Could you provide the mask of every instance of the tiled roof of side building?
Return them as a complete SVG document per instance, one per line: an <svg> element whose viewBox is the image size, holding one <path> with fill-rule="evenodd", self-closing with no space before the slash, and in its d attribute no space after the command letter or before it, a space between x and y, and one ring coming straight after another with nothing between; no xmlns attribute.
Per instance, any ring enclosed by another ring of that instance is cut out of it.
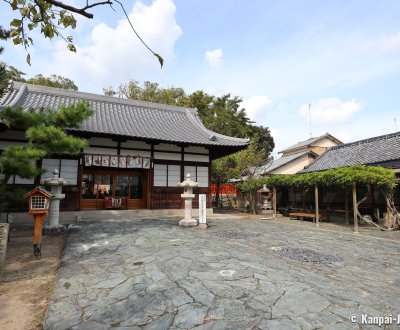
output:
<svg viewBox="0 0 400 330"><path fill-rule="evenodd" d="M345 167L362 164L367 165L378 165L392 161L398 160L400 165L400 132L371 138L333 147L329 149L315 160L310 166L299 172L309 172L325 170L337 167Z"/></svg>
<svg viewBox="0 0 400 330"><path fill-rule="evenodd" d="M228 147L243 149L249 144L249 140L225 136L211 131L204 127L199 117L196 109L179 107L92 94L14 82L12 88L0 101L0 108L11 106L20 106L25 110L42 108L57 109L62 105L67 106L82 101L86 101L94 111L93 115L74 130L81 132L94 133L102 135L114 135L159 141L203 146Z"/></svg>
<svg viewBox="0 0 400 330"><path fill-rule="evenodd" d="M306 146L310 146L319 141L325 138L329 138L334 141L338 144L342 144L342 142L331 135L332 134L327 133L321 136L311 138L304 141L301 141L279 152L279 153L283 153L289 151L295 150Z"/></svg>
<svg viewBox="0 0 400 330"><path fill-rule="evenodd" d="M269 163L260 167L259 172L260 175L265 175L285 165L286 165L295 160L310 153L310 152L306 151L304 152L298 153L276 159ZM311 153L315 155L317 154Z"/></svg>

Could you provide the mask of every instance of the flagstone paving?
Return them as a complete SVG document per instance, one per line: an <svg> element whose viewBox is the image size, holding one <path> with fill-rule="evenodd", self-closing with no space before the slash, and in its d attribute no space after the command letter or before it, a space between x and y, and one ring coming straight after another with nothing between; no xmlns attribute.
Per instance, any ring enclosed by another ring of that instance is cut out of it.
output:
<svg viewBox="0 0 400 330"><path fill-rule="evenodd" d="M400 314L400 236L391 235L391 240L377 239L340 232L319 230L311 226L299 226L266 221L214 220L208 230L178 227L178 221L170 220L132 219L82 223L82 228L70 235L44 325L45 329L270 329L371 329L372 325L359 326L348 321L353 314L361 321L362 314L381 316ZM399 328L394 323L386 329Z"/></svg>

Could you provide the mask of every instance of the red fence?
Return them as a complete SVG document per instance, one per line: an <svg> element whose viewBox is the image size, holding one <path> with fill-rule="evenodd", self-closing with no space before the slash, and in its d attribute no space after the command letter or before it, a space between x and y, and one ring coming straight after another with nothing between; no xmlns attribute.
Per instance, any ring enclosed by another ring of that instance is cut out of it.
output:
<svg viewBox="0 0 400 330"><path fill-rule="evenodd" d="M236 190L234 185L228 184L222 184L220 187L220 194L232 195L236 195ZM211 192L214 196L216 193L216 184L212 184L211 187Z"/></svg>

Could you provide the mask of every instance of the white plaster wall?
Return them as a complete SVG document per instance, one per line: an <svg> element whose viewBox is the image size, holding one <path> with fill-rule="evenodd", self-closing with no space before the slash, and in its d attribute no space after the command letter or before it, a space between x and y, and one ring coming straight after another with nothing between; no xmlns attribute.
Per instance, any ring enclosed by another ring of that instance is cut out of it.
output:
<svg viewBox="0 0 400 330"><path fill-rule="evenodd" d="M68 159L61 159L61 166L60 177L66 180L69 185L77 185L78 167L79 162L78 160Z"/></svg>
<svg viewBox="0 0 400 330"><path fill-rule="evenodd" d="M133 141L129 140L131 141L123 142L121 144L121 148L133 148L146 149L150 150L151 148L151 146L145 142L143 141Z"/></svg>
<svg viewBox="0 0 400 330"><path fill-rule="evenodd" d="M154 145L154 150L170 151L181 152L181 147L178 146L173 144L169 144L161 143L162 144Z"/></svg>
<svg viewBox="0 0 400 330"><path fill-rule="evenodd" d="M26 142L27 138L25 136L25 132L18 131L12 130L7 130L3 132L0 132L0 140L3 139L8 139L25 140Z"/></svg>
<svg viewBox="0 0 400 330"><path fill-rule="evenodd" d="M208 187L209 185L208 179L209 179L208 167L204 167L198 166L197 169L197 181L199 185L199 187Z"/></svg>
<svg viewBox="0 0 400 330"><path fill-rule="evenodd" d="M155 150L154 154L154 158L156 159L171 160L181 160L181 154L179 153L175 153L157 152Z"/></svg>
<svg viewBox="0 0 400 330"><path fill-rule="evenodd" d="M203 162L209 162L209 156L207 155L198 155L188 154L184 154L184 161L188 161Z"/></svg>
<svg viewBox="0 0 400 330"><path fill-rule="evenodd" d="M190 172L191 178L194 182L196 179L196 166L184 166L184 180L186 180L187 174L189 174Z"/></svg>
<svg viewBox="0 0 400 330"><path fill-rule="evenodd" d="M34 178L30 179L24 179L18 176L15 176L15 184L34 184ZM10 184L10 181L9 182Z"/></svg>
<svg viewBox="0 0 400 330"><path fill-rule="evenodd" d="M120 151L120 155L123 156L132 156L147 157L151 157L151 151L135 150L131 150L121 149Z"/></svg>
<svg viewBox="0 0 400 330"><path fill-rule="evenodd" d="M71 159L49 159L47 158L42 160L42 168L47 171L41 176L41 180L47 179L52 177L54 173L52 173L54 169L60 170L59 176L67 181L67 185L77 185L78 167L79 161Z"/></svg>
<svg viewBox="0 0 400 330"><path fill-rule="evenodd" d="M117 142L112 140L113 139L95 137L91 137L89 140L89 143L90 145L105 146L117 147L118 145L118 143Z"/></svg>
<svg viewBox="0 0 400 330"><path fill-rule="evenodd" d="M181 180L181 166L177 165L168 165L168 186L171 187L177 187L178 184Z"/></svg>
<svg viewBox="0 0 400 330"><path fill-rule="evenodd" d="M16 142L4 141L0 141L0 150L5 150L7 147L12 146L22 145L26 145L27 143L20 141L22 142Z"/></svg>
<svg viewBox="0 0 400 330"><path fill-rule="evenodd" d="M156 187L165 187L167 184L167 165L163 164L154 164L154 181L153 185Z"/></svg>
<svg viewBox="0 0 400 330"><path fill-rule="evenodd" d="M209 154L209 150L207 148L203 147L194 146L184 147L184 151L190 153L190 152L194 153L198 153Z"/></svg>
<svg viewBox="0 0 400 330"><path fill-rule="evenodd" d="M108 148L90 147L86 147L88 148L84 148L83 153L91 154L95 154L112 155L117 155L117 149Z"/></svg>
<svg viewBox="0 0 400 330"><path fill-rule="evenodd" d="M275 170L270 172L270 174L294 174L303 169L307 164L308 166L308 157L309 156L305 155L283 166L278 168Z"/></svg>

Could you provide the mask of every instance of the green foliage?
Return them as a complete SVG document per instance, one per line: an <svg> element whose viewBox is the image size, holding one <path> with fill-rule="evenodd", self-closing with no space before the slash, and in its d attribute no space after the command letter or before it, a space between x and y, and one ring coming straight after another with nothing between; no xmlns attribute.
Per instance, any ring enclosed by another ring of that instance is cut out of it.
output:
<svg viewBox="0 0 400 330"><path fill-rule="evenodd" d="M9 126L15 128L15 129L26 130L30 127L40 126L42 124L46 126L53 125L64 128L72 128L76 127L85 119L91 116L93 112L90 108L87 103L83 102L78 103L68 107L62 106L57 111L46 109L30 109L29 111L25 111L21 108L12 108L8 107L0 111L0 119L7 122Z"/></svg>
<svg viewBox="0 0 400 330"><path fill-rule="evenodd" d="M109 96L118 95L131 99L185 107L196 108L202 121L207 128L218 133L230 136L245 138L249 138L257 144L256 152L265 152L268 156L274 147L274 142L269 129L266 127L253 125L246 113L246 109L241 107L242 98L235 96L228 94L218 97L208 94L200 90L187 95L183 88L172 87L168 88L161 88L158 83L154 83L147 81L141 86L138 81L132 80L129 83L120 85L116 92L111 85L103 89L104 93Z"/></svg>
<svg viewBox="0 0 400 330"><path fill-rule="evenodd" d="M75 104L67 107L61 105L58 111L51 111L51 123L58 127L73 128L77 127L83 120L90 117L93 113L89 106L86 102L79 102Z"/></svg>
<svg viewBox="0 0 400 330"><path fill-rule="evenodd" d="M79 153L82 148L86 147L87 143L85 140L68 135L64 131L57 127L53 126L49 126L42 124L38 126L30 127L26 132L26 136L29 138L30 142L38 148L45 151L47 155L48 154L75 154Z"/></svg>
<svg viewBox="0 0 400 330"><path fill-rule="evenodd" d="M240 191L245 194L253 194L257 192L263 185L265 182L265 178L255 177L252 178L247 180L245 180L235 186Z"/></svg>
<svg viewBox="0 0 400 330"><path fill-rule="evenodd" d="M122 1L114 0L94 1L86 0L84 6L80 8L70 4L69 1L41 0L2 0L8 4L17 17L11 20L9 36L15 45L22 45L27 50L33 43L30 32L38 29L42 35L46 38L52 39L56 37L61 37L67 44L67 49L76 53L76 48L73 42L73 36L64 36L62 32L68 29L75 29L77 24L74 14L78 14L91 19L95 16L87 11L98 6L110 5L110 7L115 3L119 4L134 33L142 43L157 59L162 67L164 63L163 59L159 54L154 52L143 40L134 28L124 7ZM27 53L26 61L30 65L30 54Z"/></svg>
<svg viewBox="0 0 400 330"><path fill-rule="evenodd" d="M72 80L68 78L58 75L54 75L54 74L49 77L46 77L41 74L39 74L32 78L28 79L13 79L15 80L37 85L45 86L63 89L68 90L73 90L77 92L78 88Z"/></svg>
<svg viewBox="0 0 400 330"><path fill-rule="evenodd" d="M75 154L80 152L87 144L86 140L74 137L67 134L63 129L75 127L82 121L90 116L92 112L86 103L79 103L70 107L61 107L59 111L47 110L46 109L32 110L24 112L21 108L7 108L0 111L0 121L4 123L8 123L9 128L23 130L28 140L28 146L9 146L2 154L0 160L0 173L3 177L0 181L0 190L4 191L9 178L14 175L24 178L32 178L42 173L41 169L37 168L36 161L48 155Z"/></svg>
<svg viewBox="0 0 400 330"><path fill-rule="evenodd" d="M72 14L66 10L60 10L55 6L44 0L26 0L28 1L13 0L7 1L14 12L18 14L18 18L14 18L10 23L10 37L15 45L23 45L26 49L33 44L33 39L28 35L29 31L39 29L41 34L46 38L52 39L57 36L62 37L67 43L67 48L71 51L76 51L73 41L72 36L68 36L64 37L61 31L68 28L76 29L76 20ZM30 64L30 55L28 52L26 61Z"/></svg>
<svg viewBox="0 0 400 330"><path fill-rule="evenodd" d="M274 175L262 178L262 184L266 184L268 187L287 186L315 186L313 185L329 186L338 185L336 186L349 187L354 183L358 185L372 185L380 189L393 189L396 185L396 178L393 170L380 167L360 165L357 165L344 168L337 168L324 171L290 175Z"/></svg>
<svg viewBox="0 0 400 330"><path fill-rule="evenodd" d="M47 110L41 109L37 111L33 110L33 109L29 111L25 111L21 108L13 108L7 107L0 111L0 120L7 122L9 126L16 129L25 130L29 127L39 125L43 123L48 125L48 119L49 111Z"/></svg>
<svg viewBox="0 0 400 330"><path fill-rule="evenodd" d="M13 175L17 175L23 178L31 178L36 176L40 174L41 170L36 167L36 163L35 161L45 156L46 152L37 148L36 148L31 145L26 146L11 146L6 149L2 154L0 161L0 172L4 174L7 178L6 183L9 177Z"/></svg>

